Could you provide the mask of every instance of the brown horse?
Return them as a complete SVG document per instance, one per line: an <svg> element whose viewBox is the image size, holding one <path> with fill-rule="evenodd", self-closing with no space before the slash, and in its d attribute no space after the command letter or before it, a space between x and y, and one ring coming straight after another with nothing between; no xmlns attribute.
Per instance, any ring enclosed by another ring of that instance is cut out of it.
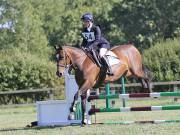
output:
<svg viewBox="0 0 180 135"><path fill-rule="evenodd" d="M65 68L70 67L74 69L75 71L75 78L77 83L79 87L78 93L74 95L74 100L70 109L70 112L73 112L73 108L77 100L78 96L81 96L82 106L82 124L84 124L84 117L86 98L87 90L90 89L99 87L102 83L112 82L120 78L121 76L134 77L140 80L141 80L142 87L144 88L142 92L150 92L150 80L148 75L145 71L143 67L141 56L139 52L134 46L129 44L130 45L122 45L111 48L111 51L115 53L118 57L120 61L120 63L113 65L112 68L114 74L115 75L111 76L106 75L106 70L101 69L94 63L90 57L88 57L84 51L80 49L74 47L66 46L60 47L62 46L56 47L57 69L57 74L60 78L63 75Z"/></svg>

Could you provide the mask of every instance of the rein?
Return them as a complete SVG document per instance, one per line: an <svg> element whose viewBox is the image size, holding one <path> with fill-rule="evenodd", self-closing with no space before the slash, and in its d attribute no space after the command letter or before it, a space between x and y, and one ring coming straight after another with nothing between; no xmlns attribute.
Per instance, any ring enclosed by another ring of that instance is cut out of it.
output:
<svg viewBox="0 0 180 135"><path fill-rule="evenodd" d="M88 48L86 50L83 46L83 48L81 48L85 53L92 61L94 64L95 62L98 67L102 67L101 63L100 63L99 59L98 59L95 51Z"/></svg>

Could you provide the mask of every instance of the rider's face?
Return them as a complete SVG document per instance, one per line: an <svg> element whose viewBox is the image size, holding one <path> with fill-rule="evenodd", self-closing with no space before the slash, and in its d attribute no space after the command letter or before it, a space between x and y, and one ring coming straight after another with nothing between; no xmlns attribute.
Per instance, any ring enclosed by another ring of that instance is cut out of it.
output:
<svg viewBox="0 0 180 135"><path fill-rule="evenodd" d="M88 28L89 27L91 22L89 21L83 21L83 24L85 28Z"/></svg>

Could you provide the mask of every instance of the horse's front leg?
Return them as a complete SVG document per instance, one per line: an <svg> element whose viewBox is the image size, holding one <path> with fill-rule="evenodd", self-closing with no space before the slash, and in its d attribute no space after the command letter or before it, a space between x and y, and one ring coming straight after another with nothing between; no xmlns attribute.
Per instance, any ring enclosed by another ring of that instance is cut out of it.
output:
<svg viewBox="0 0 180 135"><path fill-rule="evenodd" d="M76 110L76 106L78 98L78 90L74 96L73 102L71 104L70 109L70 113L68 117L69 120L73 120L74 118L74 113Z"/></svg>
<svg viewBox="0 0 180 135"><path fill-rule="evenodd" d="M84 93L84 94L80 96L81 100L82 115L82 124L90 124L91 123L87 117L87 114L85 113L87 108L86 107L87 97L87 93ZM78 92L77 92L74 97L74 100L71 105L70 109L70 113L68 117L69 120L71 120L75 119L74 112L76 111L76 107L79 96L78 97ZM90 93L90 90L87 91Z"/></svg>
<svg viewBox="0 0 180 135"><path fill-rule="evenodd" d="M85 124L84 120L84 116L86 108L86 101L87 95L86 97L87 91L87 90L91 88L92 87L90 82L88 80L86 81L85 82L80 88L76 94L75 93L74 99L70 107L70 113L68 117L68 119L74 119L74 113L78 99L78 97L81 97L81 101L82 115L82 122L80 123Z"/></svg>
<svg viewBox="0 0 180 135"><path fill-rule="evenodd" d="M92 85L91 84L88 80L86 81L85 82L79 90L78 92L81 97L81 101L82 113L82 119L81 123L82 125L86 124L85 121L84 117L86 109L86 105L87 95L87 90L91 88L92 88Z"/></svg>

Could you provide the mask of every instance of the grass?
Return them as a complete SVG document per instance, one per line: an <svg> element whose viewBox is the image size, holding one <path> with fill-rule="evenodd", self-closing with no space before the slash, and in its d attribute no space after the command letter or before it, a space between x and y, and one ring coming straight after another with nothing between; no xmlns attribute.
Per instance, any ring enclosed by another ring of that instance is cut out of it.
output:
<svg viewBox="0 0 180 135"><path fill-rule="evenodd" d="M0 108L0 135L56 135L110 135L180 135L180 123L175 123L153 124L141 124L119 125L104 125L96 124L88 126L82 127L78 126L54 127L40 127L26 128L26 124L27 125L31 123L29 122L36 121L36 109L33 105L28 107ZM96 115L97 122L102 122L108 120L117 120L121 121L128 120L143 120L166 119L180 119L180 110L176 110L172 111L162 111L140 112L118 113L100 113ZM128 106L134 106L155 105L163 105L174 104L172 100L173 99L164 99L160 100L156 99L154 100L144 100L142 101L138 100L132 101L128 101ZM103 101L99 101L97 104L100 106L103 106ZM180 104L180 101L174 103L176 104ZM121 104L116 104L117 107ZM96 118L93 116L93 120Z"/></svg>

